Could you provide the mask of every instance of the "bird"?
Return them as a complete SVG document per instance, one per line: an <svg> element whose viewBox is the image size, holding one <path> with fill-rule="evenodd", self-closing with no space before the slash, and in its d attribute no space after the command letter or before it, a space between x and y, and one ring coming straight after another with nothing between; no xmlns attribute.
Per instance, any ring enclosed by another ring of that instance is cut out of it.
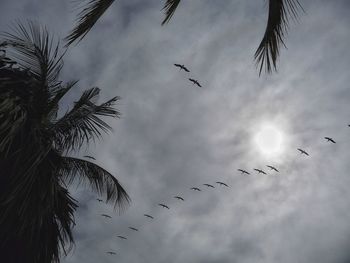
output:
<svg viewBox="0 0 350 263"><path fill-rule="evenodd" d="M99 202L103 202L103 200L101 199L97 199L99 198L95 199Z"/></svg>
<svg viewBox="0 0 350 263"><path fill-rule="evenodd" d="M121 239L122 239L126 240L127 238L123 236L119 235L117 237Z"/></svg>
<svg viewBox="0 0 350 263"><path fill-rule="evenodd" d="M200 191L202 190L196 187L193 187L189 189L196 191Z"/></svg>
<svg viewBox="0 0 350 263"><path fill-rule="evenodd" d="M202 87L197 80L190 78L189 79L192 83L197 85L198 87Z"/></svg>
<svg viewBox="0 0 350 263"><path fill-rule="evenodd" d="M183 198L179 196L177 196L173 197L179 200L185 201L184 198Z"/></svg>
<svg viewBox="0 0 350 263"><path fill-rule="evenodd" d="M329 142L331 142L335 144L336 143L332 138L328 137L323 137Z"/></svg>
<svg viewBox="0 0 350 263"><path fill-rule="evenodd" d="M88 158L93 160L97 160L93 157L88 155L86 155L82 157Z"/></svg>
<svg viewBox="0 0 350 263"><path fill-rule="evenodd" d="M160 206L164 208L170 209L167 205L163 204L159 203L161 204L157 204Z"/></svg>
<svg viewBox="0 0 350 263"><path fill-rule="evenodd" d="M180 71L182 69L187 72L191 72L182 64L183 65L178 64L174 64L175 66L180 68Z"/></svg>
<svg viewBox="0 0 350 263"><path fill-rule="evenodd" d="M277 171L275 172L279 172L280 171L276 168L272 166L268 165L266 166L272 170Z"/></svg>
<svg viewBox="0 0 350 263"><path fill-rule="evenodd" d="M243 174L249 174L247 175L251 174L245 170L242 169L238 169L238 171L239 171Z"/></svg>
<svg viewBox="0 0 350 263"><path fill-rule="evenodd" d="M262 171L264 170L254 168L254 170L258 172L259 173L267 174L265 173L267 172Z"/></svg>
<svg viewBox="0 0 350 263"><path fill-rule="evenodd" d="M304 154L308 156L310 155L305 151L299 148L296 150L299 150L301 154Z"/></svg>
<svg viewBox="0 0 350 263"><path fill-rule="evenodd" d="M130 229L134 231L140 231L136 228L132 227L127 227Z"/></svg>
<svg viewBox="0 0 350 263"><path fill-rule="evenodd" d="M144 214L144 216L149 218L154 219L154 217L150 215L146 214Z"/></svg>
<svg viewBox="0 0 350 263"><path fill-rule="evenodd" d="M229 187L227 184L219 181L216 182L216 183L223 186Z"/></svg>
<svg viewBox="0 0 350 263"><path fill-rule="evenodd" d="M210 188L215 188L213 185L205 183L206 184L202 184Z"/></svg>
<svg viewBox="0 0 350 263"><path fill-rule="evenodd" d="M116 253L111 251L109 251L105 253L112 255L116 255Z"/></svg>
<svg viewBox="0 0 350 263"><path fill-rule="evenodd" d="M106 214L102 214L100 215L106 218L112 218L112 217Z"/></svg>

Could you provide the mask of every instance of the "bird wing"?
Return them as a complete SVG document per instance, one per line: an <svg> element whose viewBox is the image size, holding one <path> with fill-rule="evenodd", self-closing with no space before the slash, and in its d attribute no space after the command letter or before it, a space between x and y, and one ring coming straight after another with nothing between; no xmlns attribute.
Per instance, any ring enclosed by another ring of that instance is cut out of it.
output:
<svg viewBox="0 0 350 263"><path fill-rule="evenodd" d="M190 72L190 70L189 70L185 67L182 68L187 72Z"/></svg>
<svg viewBox="0 0 350 263"><path fill-rule="evenodd" d="M180 64L174 64L174 66L178 67L182 67L181 66Z"/></svg>

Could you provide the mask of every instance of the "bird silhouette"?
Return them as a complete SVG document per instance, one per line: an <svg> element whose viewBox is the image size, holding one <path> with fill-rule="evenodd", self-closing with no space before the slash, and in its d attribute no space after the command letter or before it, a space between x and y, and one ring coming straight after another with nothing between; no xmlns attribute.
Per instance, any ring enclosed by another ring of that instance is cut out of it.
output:
<svg viewBox="0 0 350 263"><path fill-rule="evenodd" d="M146 214L144 214L144 216L149 218L154 219L154 217L150 215Z"/></svg>
<svg viewBox="0 0 350 263"><path fill-rule="evenodd" d="M112 217L106 214L102 214L100 215L106 218L112 218Z"/></svg>
<svg viewBox="0 0 350 263"><path fill-rule="evenodd" d="M136 228L132 227L127 227L130 229L134 231L140 231Z"/></svg>
<svg viewBox="0 0 350 263"><path fill-rule="evenodd" d="M196 191L200 191L202 190L196 187L193 187L189 189Z"/></svg>
<svg viewBox="0 0 350 263"><path fill-rule="evenodd" d="M262 171L264 170L254 168L254 170L258 172L259 173L261 173L266 175L266 172Z"/></svg>
<svg viewBox="0 0 350 263"><path fill-rule="evenodd" d="M280 171L276 168L272 166L268 165L266 166L272 170L277 171L275 172L279 172Z"/></svg>
<svg viewBox="0 0 350 263"><path fill-rule="evenodd" d="M328 137L323 137L329 142L331 142L335 144L336 143L332 138Z"/></svg>
<svg viewBox="0 0 350 263"><path fill-rule="evenodd" d="M112 255L116 255L116 253L111 251L109 251L105 253Z"/></svg>
<svg viewBox="0 0 350 263"><path fill-rule="evenodd" d="M123 236L119 235L117 237L121 239L122 239L126 240L127 238Z"/></svg>
<svg viewBox="0 0 350 263"><path fill-rule="evenodd" d="M305 151L299 148L296 150L299 150L301 154L304 154L308 156L310 155Z"/></svg>
<svg viewBox="0 0 350 263"><path fill-rule="evenodd" d="M161 204L157 204L160 206L164 208L170 209L167 205L163 204L159 203Z"/></svg>
<svg viewBox="0 0 350 263"><path fill-rule="evenodd" d="M216 183L222 186L230 187L227 185L227 184L219 181L216 182Z"/></svg>
<svg viewBox="0 0 350 263"><path fill-rule="evenodd" d="M178 196L173 197L179 200L184 201L185 201L184 198L183 198L179 196Z"/></svg>
<svg viewBox="0 0 350 263"><path fill-rule="evenodd" d="M205 183L206 184L202 184L208 187L209 188L215 188L213 185Z"/></svg>
<svg viewBox="0 0 350 263"><path fill-rule="evenodd" d="M239 171L243 174L249 174L247 175L251 174L245 170L242 169L238 169L238 171Z"/></svg>
<svg viewBox="0 0 350 263"><path fill-rule="evenodd" d="M198 87L202 87L197 80L190 78L189 79L192 83L197 85Z"/></svg>
<svg viewBox="0 0 350 263"><path fill-rule="evenodd" d="M99 202L103 202L103 200L101 199L97 199L99 198L95 199Z"/></svg>
<svg viewBox="0 0 350 263"><path fill-rule="evenodd" d="M182 64L183 65L179 64L174 64L175 66L180 68L180 71L182 69L187 72L191 72Z"/></svg>
<svg viewBox="0 0 350 263"><path fill-rule="evenodd" d="M82 157L88 158L93 160L97 160L93 157L88 155L86 155Z"/></svg>

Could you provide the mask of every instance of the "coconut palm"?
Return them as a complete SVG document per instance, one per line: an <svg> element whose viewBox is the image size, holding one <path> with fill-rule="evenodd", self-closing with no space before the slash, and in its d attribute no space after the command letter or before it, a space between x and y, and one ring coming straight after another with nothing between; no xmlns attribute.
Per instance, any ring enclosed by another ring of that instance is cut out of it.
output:
<svg viewBox="0 0 350 263"><path fill-rule="evenodd" d="M259 75L260 75L264 67L266 72L270 73L274 70L277 71L277 61L279 54L281 45L285 46L284 39L288 28L289 20L297 18L299 10L303 10L298 0L268 0L268 19L264 35L255 53L254 58L259 69ZM66 38L68 46L74 42L82 40L108 8L114 3L114 0L75 0L82 3L82 10L78 15L77 24ZM163 10L165 14L162 24L163 25L169 22L182 0L166 0Z"/></svg>
<svg viewBox="0 0 350 263"><path fill-rule="evenodd" d="M74 212L77 207L77 201L69 194L68 185L83 183L89 185L97 194L105 196L107 202L112 202L119 212L129 201L129 197L119 182L111 173L94 163L71 155L112 128L103 120L107 117L119 117L119 112L113 107L120 97L115 97L101 104L95 104L100 90L96 87L85 91L70 110L65 113L59 113L59 107L62 99L75 85L77 81L65 83L59 80L64 52L60 53L59 46L44 28L30 22L26 25L20 24L14 27L13 33L4 33L0 45L0 194L0 262L59 262L60 256L68 251L74 243L72 229L74 225Z"/></svg>

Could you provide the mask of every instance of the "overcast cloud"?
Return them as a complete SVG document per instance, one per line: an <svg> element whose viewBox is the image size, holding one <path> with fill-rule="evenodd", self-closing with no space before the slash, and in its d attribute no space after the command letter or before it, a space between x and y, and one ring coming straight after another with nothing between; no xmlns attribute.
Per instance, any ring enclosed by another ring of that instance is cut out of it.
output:
<svg viewBox="0 0 350 263"><path fill-rule="evenodd" d="M161 27L163 0L118 0L81 43L71 48L65 59L63 80L80 79L79 89L70 93L66 101L68 106L82 90L96 85L102 89L101 100L117 95L123 97L118 106L122 114L121 120L111 120L114 131L88 152L120 180L133 200L131 206L120 216L114 213L112 207L97 202L95 194L83 188L73 189L74 195L80 203L75 231L76 247L62 263L128 262L245 263L259 262L264 263L342 263L349 262L350 226L350 161L350 108L350 51L350 3L346 0L301 0L306 13L300 15L300 22L291 24L286 42L289 50L282 49L278 73L259 77L252 58L264 32L267 11L265 1L211 0L183 0L168 26ZM1 0L0 30L8 29L7 25L17 19L36 19L63 38L72 27L75 15L71 1ZM263 123L273 123L284 135L283 146L286 150L278 156L269 157L260 152L253 139ZM278 167L281 173L256 174L252 168L266 169L267 163ZM214 183L219 180L226 182L230 187L204 188L203 183ZM188 76L198 79L203 86L201 90L188 82ZM173 63L185 64L192 72L186 73L174 67ZM311 153L309 157L300 156L296 148L302 148ZM332 137L337 141L335 145L325 142L324 136ZM250 176L239 174L238 167L252 172ZM101 212L113 215L111 220L101 218ZM169 205L170 211L157 206L161 202ZM189 189L195 185L204 191L198 193ZM185 203L174 199L174 195L184 196ZM128 241L115 238L118 234L128 236ZM153 215L154 220L143 217L144 212ZM105 251L116 251L116 256L107 255ZM128 226L138 227L139 232L133 232Z"/></svg>

